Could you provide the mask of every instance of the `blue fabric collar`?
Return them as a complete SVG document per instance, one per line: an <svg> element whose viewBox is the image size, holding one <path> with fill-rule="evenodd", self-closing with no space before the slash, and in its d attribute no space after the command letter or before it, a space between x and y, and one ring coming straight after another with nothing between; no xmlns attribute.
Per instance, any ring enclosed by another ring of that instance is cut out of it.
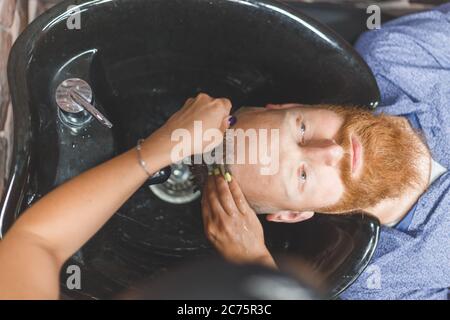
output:
<svg viewBox="0 0 450 320"><path fill-rule="evenodd" d="M394 228L400 231L405 232L406 232L411 224L415 212L418 204L418 202L416 202L416 203L411 209L402 219L402 220L393 227Z"/></svg>

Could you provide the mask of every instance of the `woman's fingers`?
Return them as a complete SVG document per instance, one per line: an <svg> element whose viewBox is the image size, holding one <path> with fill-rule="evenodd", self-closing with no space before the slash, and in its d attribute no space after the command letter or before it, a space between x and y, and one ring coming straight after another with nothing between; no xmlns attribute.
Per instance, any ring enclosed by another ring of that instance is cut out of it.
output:
<svg viewBox="0 0 450 320"><path fill-rule="evenodd" d="M229 186L229 190L233 198L235 204L241 213L245 215L246 214L253 211L247 201L238 184L235 179L232 179L228 185Z"/></svg>
<svg viewBox="0 0 450 320"><path fill-rule="evenodd" d="M195 98L190 97L192 98L187 99L183 107L183 109L187 109L188 108L195 102Z"/></svg>
<svg viewBox="0 0 450 320"><path fill-rule="evenodd" d="M230 117L228 114L222 121L220 125L219 129L224 135L225 133L225 132L230 126L231 125L230 121Z"/></svg>
<svg viewBox="0 0 450 320"><path fill-rule="evenodd" d="M205 233L210 240L213 240L214 231L213 229L214 225L214 221L211 216L212 215L212 211L208 199L205 195L202 199L201 203L203 220L204 230Z"/></svg>
<svg viewBox="0 0 450 320"><path fill-rule="evenodd" d="M203 195L201 201L202 214L203 220L205 223L206 225L210 220L211 222L211 209L209 203L208 196L207 198L206 190L207 186L205 184Z"/></svg>
<svg viewBox="0 0 450 320"><path fill-rule="evenodd" d="M235 215L239 211L236 205L229 188L229 185L221 175L217 175L214 179L216 184L216 190L218 197L219 200L226 213L230 216L231 216Z"/></svg>
<svg viewBox="0 0 450 320"><path fill-rule="evenodd" d="M232 104L230 100L226 98L218 98L217 101L223 108L225 113L228 114L229 114L232 108Z"/></svg>
<svg viewBox="0 0 450 320"><path fill-rule="evenodd" d="M217 190L215 181L214 180L214 176L209 176L208 179L206 189L206 194L209 204L209 206L211 210L211 217L214 221L218 220L222 217L223 217L227 214L220 201L219 198Z"/></svg>

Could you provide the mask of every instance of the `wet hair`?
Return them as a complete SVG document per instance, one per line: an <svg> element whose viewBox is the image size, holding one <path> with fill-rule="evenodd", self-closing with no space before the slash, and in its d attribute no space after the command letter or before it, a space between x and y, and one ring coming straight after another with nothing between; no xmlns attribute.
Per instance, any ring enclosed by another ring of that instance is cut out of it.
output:
<svg viewBox="0 0 450 320"><path fill-rule="evenodd" d="M208 173L209 169L207 164L203 162L200 164L194 164L194 156L192 156L191 159L191 163L189 166L189 168L193 176L193 181L196 185L198 187L196 188L201 190L206 183L206 182L208 178ZM223 159L224 170L230 171L230 169L226 164L226 150L224 150ZM227 137L224 137L223 144L224 145L226 145Z"/></svg>
<svg viewBox="0 0 450 320"><path fill-rule="evenodd" d="M201 190L206 183L206 182L208 178L208 166L204 163L200 164L193 164L189 165L189 168L193 176L193 181L196 185L196 189ZM194 163L193 161L190 163Z"/></svg>

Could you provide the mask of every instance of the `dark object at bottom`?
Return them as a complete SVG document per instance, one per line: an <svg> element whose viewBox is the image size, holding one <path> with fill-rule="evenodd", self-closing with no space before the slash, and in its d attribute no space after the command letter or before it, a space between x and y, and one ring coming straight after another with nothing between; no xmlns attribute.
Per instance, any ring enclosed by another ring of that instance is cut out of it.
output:
<svg viewBox="0 0 450 320"><path fill-rule="evenodd" d="M188 265L171 273L156 281L142 284L133 291L124 294L119 298L128 299L143 299L206 300L310 300L321 298L315 289L301 281L276 270L257 265L234 265L219 259L209 259L205 261L199 261Z"/></svg>
<svg viewBox="0 0 450 320"><path fill-rule="evenodd" d="M326 298L335 298L356 280L360 273L368 264L376 247L380 230L379 219L363 213L354 213L342 215L331 215L317 214L311 219L300 223L292 224L263 222L266 241L270 250L278 255L283 254L300 259L306 269L317 275L317 282L326 294ZM294 264L295 260L290 262Z"/></svg>

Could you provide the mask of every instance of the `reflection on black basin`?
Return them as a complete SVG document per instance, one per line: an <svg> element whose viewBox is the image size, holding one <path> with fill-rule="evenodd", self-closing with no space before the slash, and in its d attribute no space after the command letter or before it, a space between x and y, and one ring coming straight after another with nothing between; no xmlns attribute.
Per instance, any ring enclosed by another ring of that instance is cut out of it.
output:
<svg viewBox="0 0 450 320"><path fill-rule="evenodd" d="M10 191L4 200L2 210L3 233L25 207L62 182L136 145L137 140L150 134L181 106L185 99L202 91L213 95L231 98L235 110L243 105L258 105L296 101L307 103L347 103L375 108L379 95L373 76L365 64L353 50L330 30L282 5L270 1L222 0L154 0L64 1L36 20L17 41L10 58L9 77L16 119L15 130L14 170L9 182ZM83 272L83 290L68 293L72 296L109 298L143 278L155 278L171 267L191 258L207 257L215 254L203 234L199 201L181 205L171 204L158 199L145 184L124 205L104 228L81 250L68 263L81 265ZM94 120L74 131L59 121L54 95L56 87L64 80L73 77L85 79L94 91L94 105L115 125L111 131ZM72 3L78 4L81 11L81 30L67 30L65 9ZM370 243L370 250L364 253L362 268L371 256L374 245L372 235L361 235L362 243ZM377 233L377 224L372 220L370 227Z"/></svg>

